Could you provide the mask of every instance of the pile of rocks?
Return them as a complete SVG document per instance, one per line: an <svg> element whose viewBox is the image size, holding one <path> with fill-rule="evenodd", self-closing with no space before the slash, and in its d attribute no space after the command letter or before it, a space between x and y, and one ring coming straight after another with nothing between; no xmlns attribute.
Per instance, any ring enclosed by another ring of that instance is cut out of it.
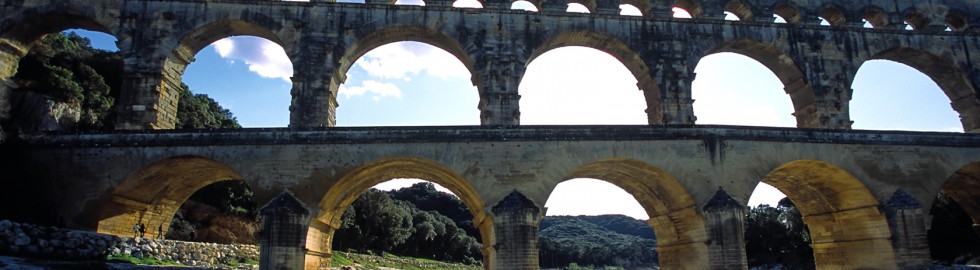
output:
<svg viewBox="0 0 980 270"><path fill-rule="evenodd" d="M151 258L163 261L173 261L185 265L209 267L218 267L232 265L240 265L245 262L258 260L259 254L257 246L247 245L227 245L141 238L131 238L27 224L17 223L2 219L0 223L0 253L23 257L31 257L64 260L104 260L110 256L131 256L137 258Z"/></svg>
<svg viewBox="0 0 980 270"><path fill-rule="evenodd" d="M259 255L257 247L250 245L226 245L210 243L202 243L142 238L138 241L129 238L121 244L110 248L107 255L126 255L138 258L152 258L163 261L175 261L181 264L193 266L209 266L238 265L248 261L257 262Z"/></svg>

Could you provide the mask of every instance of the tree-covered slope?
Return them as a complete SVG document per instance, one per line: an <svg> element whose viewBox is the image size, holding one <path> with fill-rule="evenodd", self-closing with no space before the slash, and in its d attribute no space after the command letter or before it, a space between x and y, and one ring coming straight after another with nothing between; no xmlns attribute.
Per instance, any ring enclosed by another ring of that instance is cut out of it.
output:
<svg viewBox="0 0 980 270"><path fill-rule="evenodd" d="M580 265L633 267L652 266L657 264L658 258L655 250L656 242L652 237L646 238L639 236L644 235L652 236L652 230L646 231L637 229L646 222L619 215L603 215L601 216L568 216L546 217L541 221L539 236L539 260L542 267L549 268L559 268L574 264ZM618 233L617 230L629 232L629 234Z"/></svg>

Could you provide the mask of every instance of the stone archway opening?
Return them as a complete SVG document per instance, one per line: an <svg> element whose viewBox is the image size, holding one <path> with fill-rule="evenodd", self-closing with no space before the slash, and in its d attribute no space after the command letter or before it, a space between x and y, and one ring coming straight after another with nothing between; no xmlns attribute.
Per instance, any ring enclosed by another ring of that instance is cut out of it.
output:
<svg viewBox="0 0 980 270"><path fill-rule="evenodd" d="M164 233L163 239L198 242L225 244L244 244L255 245L259 244L259 228L257 205L253 197L253 192L246 182L239 180L230 180L216 182L198 189L181 204L174 214L171 223L158 225L148 224L146 230L153 230L159 233Z"/></svg>
<svg viewBox="0 0 980 270"><path fill-rule="evenodd" d="M703 14L703 10L701 6L698 1L692 0L678 0L672 8L673 16L675 18L700 18Z"/></svg>
<svg viewBox="0 0 980 270"><path fill-rule="evenodd" d="M421 6L425 6L425 5L424 1L420 0L398 0L393 4L398 5L404 5Z"/></svg>
<svg viewBox="0 0 980 270"><path fill-rule="evenodd" d="M759 55L766 55L753 48L749 47L741 49L734 49L730 52L714 53L701 59L695 69L697 75L692 84L692 94L694 101L694 112L697 117L697 124L712 124L758 126L794 127L798 126L798 121L794 116L795 108L791 96L786 94L782 80L774 73L772 68L761 63L754 57L749 57L741 53L750 52ZM771 57L765 56L766 61L772 61ZM788 74L783 77L793 76Z"/></svg>
<svg viewBox="0 0 980 270"><path fill-rule="evenodd" d="M61 32L50 33L39 38L25 55L15 65L17 72L0 86L0 133L8 133L3 137L14 137L48 131L67 130L77 132L87 132L111 130L114 124L112 119L116 118L115 105L121 91L123 62L115 37L106 33L81 29L68 29Z"/></svg>
<svg viewBox="0 0 980 270"><path fill-rule="evenodd" d="M909 66L889 60L870 60L862 64L854 78L852 99L849 106L851 118L854 122L853 127L857 129L880 130L963 132L964 127L959 115L950 104L950 100L933 80L923 73Z"/></svg>
<svg viewBox="0 0 980 270"><path fill-rule="evenodd" d="M290 90L292 86L293 66L283 47L269 39L252 35L238 35L225 37L212 42L195 52L193 59L182 73L176 123L175 129L204 129L246 127L285 127L289 125L289 110L291 99ZM196 104L217 105L219 114L213 116L214 121L207 122L197 121L194 109L201 106Z"/></svg>
<svg viewBox="0 0 980 270"><path fill-rule="evenodd" d="M819 16L822 20L820 25L838 26L842 26L848 23L844 14L841 8L834 6L829 6L824 8L819 12ZM826 22L826 24L823 23Z"/></svg>
<svg viewBox="0 0 980 270"><path fill-rule="evenodd" d="M798 8L786 3L774 5L772 9L774 16L778 16L778 18L782 18L783 22L787 23L796 24L802 21L802 15Z"/></svg>
<svg viewBox="0 0 980 270"><path fill-rule="evenodd" d="M484 7L482 2L478 0L455 0L457 1L453 1L453 5L451 6L458 8L482 8Z"/></svg>
<svg viewBox="0 0 980 270"><path fill-rule="evenodd" d="M687 9L680 7L676 6L672 8L672 17L675 18L693 18L693 16Z"/></svg>
<svg viewBox="0 0 980 270"><path fill-rule="evenodd" d="M897 264L891 241L891 235L888 222L878 208L878 202L866 187L850 173L834 165L822 161L812 160L798 160L786 163L776 168L764 177L761 181L776 188L790 199L799 211L805 224L809 229L816 268L849 268L853 269L891 267Z"/></svg>
<svg viewBox="0 0 980 270"><path fill-rule="evenodd" d="M17 70L17 62L28 53L31 47L39 40L46 35L75 29L79 29L106 34L115 37L111 29L115 22L110 21L104 21L108 18L100 18L94 14L87 14L86 9L74 6L65 7L54 5L49 6L39 6L9 17L4 21L3 34L0 39L4 45L0 52L0 78L7 79L13 76Z"/></svg>
<svg viewBox="0 0 980 270"><path fill-rule="evenodd" d="M600 267L622 267L628 269L649 267L658 265L655 234L648 222L650 218L647 212L631 194L618 186L600 179L576 178L560 182L550 194L544 206L547 210L539 226L539 259L541 268L565 268L573 264ZM596 253L580 252L597 243L601 243L608 252ZM568 231L585 232L570 235Z"/></svg>
<svg viewBox="0 0 980 270"><path fill-rule="evenodd" d="M726 16L725 20L741 21L745 21L752 20L755 15L752 11L750 6L746 4L739 0L734 0L725 4L724 8Z"/></svg>
<svg viewBox="0 0 980 270"><path fill-rule="evenodd" d="M975 264L980 263L980 162L973 162L961 168L948 178L941 187L929 210L931 217L930 225L927 234L930 254L933 260L950 264Z"/></svg>
<svg viewBox="0 0 980 270"><path fill-rule="evenodd" d="M372 44L377 47L369 48L351 64L345 75L346 81L337 88L337 126L423 126L480 125L479 92L471 79L472 75L466 64L451 52L429 40L421 41L398 41L382 44Z"/></svg>
<svg viewBox="0 0 980 270"><path fill-rule="evenodd" d="M621 4L620 7L620 15L629 16L644 16L643 12L636 6L632 4Z"/></svg>
<svg viewBox="0 0 980 270"><path fill-rule="evenodd" d="M781 265L790 269L815 269L809 229L803 221L801 213L794 203L776 188L764 182L759 182L749 199L749 208L746 216L744 233L746 260L749 268L763 267Z"/></svg>
<svg viewBox="0 0 980 270"><path fill-rule="evenodd" d="M575 13L588 13L586 14L592 13L592 11L582 3L569 3L567 6L566 12Z"/></svg>
<svg viewBox="0 0 980 270"><path fill-rule="evenodd" d="M461 201L466 211L473 217L470 221L479 232L479 242L483 243L480 253L484 269L492 269L495 250L494 245L495 240L492 217L486 214L483 199L470 184L457 173L441 165L425 159L410 157L393 157L379 160L366 164L351 171L332 185L318 205L319 213L312 218L306 239L306 266L326 267L330 265L333 252L333 241L339 236L335 234L342 229L347 218L355 218L347 214L350 208L362 194L378 200L390 199L384 192L368 190L373 187L393 179L424 179L447 189ZM423 186L419 189L429 189Z"/></svg>
<svg viewBox="0 0 980 270"><path fill-rule="evenodd" d="M519 87L522 124L649 124L649 118L645 111L648 105L643 92L637 89L637 79L622 62L608 53L595 49L584 47L569 46L550 50L533 59L528 65Z"/></svg>
<svg viewBox="0 0 980 270"><path fill-rule="evenodd" d="M282 58L283 54L275 52L288 46L273 31L278 25L270 25L269 21L251 22L238 19L220 19L199 25L191 31L174 36L163 44L169 44L165 50L171 50L166 58L153 61L158 73L140 77L127 78L126 86L133 90L123 94L120 112L128 116L117 121L119 129L165 129L182 128L189 129L212 128L232 128L238 125L224 125L235 121L230 121L230 111L216 110L209 112L216 122L211 125L183 125L178 118L179 109L181 97L208 107L218 107L213 100L193 95L183 81L188 65L196 61L194 56L203 50L214 58L205 60L213 65L207 74L201 81L213 83L236 84L238 88L250 89L256 89L255 81L233 77L223 81L214 80L214 76L223 72L212 72L213 69L227 70L227 64L232 62L220 56L218 49L223 49L226 57L235 52L240 59L239 73L224 72L225 74L255 78L267 77L274 78L267 81L288 89L291 84L291 62ZM237 99L250 100L246 106L264 107L266 103L278 107L274 110L239 110L246 120L246 126L284 126L282 115L288 115L289 94L287 90L259 92L242 95L237 88L226 88L220 85L201 88L234 89L227 91L232 98L221 98L227 106L232 107ZM237 36L248 36L260 38L272 42L242 44L235 42L236 38L224 39ZM276 120L252 122L252 119L263 119L269 115L279 116ZM156 89L160 90L147 93L139 89ZM251 52L241 52L241 48L252 48ZM154 104L152 110L145 108L147 103ZM270 98L259 94L270 94L279 98ZM214 49L204 50L216 42ZM252 117L248 113L254 113L260 116ZM249 75L251 72L261 76ZM192 119L192 117L185 117L181 119ZM184 105L193 104L186 101Z"/></svg>
<svg viewBox="0 0 980 270"><path fill-rule="evenodd" d="M126 177L109 196L97 217L97 232L121 236L133 236L133 227L137 224L143 224L146 229L144 236L156 238L159 233L157 229L162 227L164 235L168 232L174 216L180 206L197 191L217 182L243 179L239 174L227 166L211 159L195 156L179 156L158 161L144 167Z"/></svg>
<svg viewBox="0 0 980 270"><path fill-rule="evenodd" d="M532 12L537 12L538 8L535 4L530 1L522 0L516 0L518 1L513 1L510 7L510 9L515 10L522 10Z"/></svg>
<svg viewBox="0 0 980 270"><path fill-rule="evenodd" d="M707 243L708 235L705 223L694 200L673 176L659 168L638 160L615 158L590 163L576 169L562 179L566 180L583 178L590 179L601 179L619 188L632 195L650 218L646 221L653 229L657 243L656 247L660 267L665 269L684 268L707 269L709 265L709 260L704 260L710 256Z"/></svg>
<svg viewBox="0 0 980 270"><path fill-rule="evenodd" d="M971 81L965 73L953 63L945 59L930 53L916 49L904 48L897 48L883 51L873 56L872 60L889 60L887 61L870 61L862 65L857 75L871 76L863 74L866 65L874 70L880 69L889 72L886 76L890 78L899 73L908 76L901 80L888 79L920 87L916 89L908 89L897 96L912 96L906 99L923 99L931 105L921 107L936 111L926 113L934 116L927 121L933 121L937 119L958 120L960 129L954 130L957 125L949 122L937 121L942 126L932 127L922 127L926 130L977 132L980 128L980 102L977 102L976 92ZM854 99L860 104L867 104L869 99L873 99L875 103L885 103L879 94L869 98L867 93L858 93L859 88L865 88L863 92L872 92L879 88L878 82L871 81L869 86L857 84L859 77L855 76L855 87ZM935 94L940 91L930 90L938 88L947 97L945 106L941 97ZM951 108L958 117L949 116L949 111L941 108ZM919 100L909 103L905 101L898 104L919 104ZM926 120L917 120L917 122L926 122ZM910 120L904 118L902 122ZM922 77L923 73L928 80ZM858 95L867 95L862 97Z"/></svg>
<svg viewBox="0 0 980 270"><path fill-rule="evenodd" d="M393 179L378 184L361 193L342 214L342 224L334 233L331 250L337 255L350 256L350 252L365 254L376 254L391 253L395 255L471 265L480 265L483 259L480 229L473 226L474 217L464 203L450 190L432 182L420 179Z"/></svg>

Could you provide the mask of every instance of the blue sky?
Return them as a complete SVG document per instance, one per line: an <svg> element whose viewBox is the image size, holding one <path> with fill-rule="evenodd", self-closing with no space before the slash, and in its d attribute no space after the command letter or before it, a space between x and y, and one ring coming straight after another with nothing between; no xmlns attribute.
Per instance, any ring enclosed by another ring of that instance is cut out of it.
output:
<svg viewBox="0 0 980 270"><path fill-rule="evenodd" d="M337 125L345 126L479 125L478 96L469 73L459 61L445 51L423 43L401 42L385 45L370 51L353 65L338 94ZM522 124L646 124L645 105L635 79L623 65L605 52L583 47L564 47L547 52L528 64L527 72L519 87ZM232 111L244 127L284 127L288 125L292 68L280 46L260 38L242 36L220 40L198 52L182 77L195 93L207 94ZM909 67L889 61L868 61L860 68L852 86L854 92L850 108L854 129L962 132L962 128L946 97L936 85L923 74ZM714 124L795 127L792 105L781 84L772 73L758 62L737 54L723 53L704 57L695 69L697 75L692 87L697 124ZM615 186L601 180L569 180L559 185L546 205L549 215L605 214L617 213L645 219L646 214L632 196ZM748 203L753 206L762 203L773 205L784 196L772 187L760 185ZM114 38L98 33L80 32L91 39L96 47L115 50ZM400 180L378 185L381 190L411 185L412 180ZM568 10L582 12L585 8L574 3ZM515 7L528 9L528 5L518 2Z"/></svg>

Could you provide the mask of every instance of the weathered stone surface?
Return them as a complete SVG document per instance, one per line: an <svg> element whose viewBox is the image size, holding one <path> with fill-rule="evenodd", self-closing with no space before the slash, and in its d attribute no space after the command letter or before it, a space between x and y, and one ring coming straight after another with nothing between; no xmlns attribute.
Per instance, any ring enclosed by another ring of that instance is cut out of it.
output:
<svg viewBox="0 0 980 270"><path fill-rule="evenodd" d="M295 192L295 197L311 211L306 245L329 243L337 214L364 189L391 178L420 178L430 180L453 190L470 209L485 236L483 243L495 243L496 219L489 209L515 190L537 205L543 205L555 186L566 178L589 177L610 181L632 193L651 215L650 223L657 233L662 263L709 269L709 223L702 208L722 188L736 201L743 205L760 179L781 189L798 205L812 231L824 254L872 255L879 265L895 264L888 221L878 208L900 188L919 201L931 201L946 179L980 158L980 136L971 134L804 130L771 128L604 126L600 127L526 127L506 129L476 127L416 128L342 128L314 131L279 129L176 133L170 132L64 135L50 135L32 139L25 159L37 167L54 168L45 174L54 183L79 192L53 194L59 200L78 207L64 207L54 214L76 222L71 226L126 236L131 234L132 220L141 209L152 209L144 214L148 224L167 223L182 199L205 185L228 179L243 179L255 191L257 203L266 203L285 188ZM319 246L306 258L329 256L329 249ZM484 247L489 266L496 250L490 244ZM865 245L837 245L833 243L870 239ZM849 252L854 248L868 247L874 252ZM156 197L165 188L171 195ZM326 260L311 264L323 266Z"/></svg>
<svg viewBox="0 0 980 270"><path fill-rule="evenodd" d="M980 129L980 105L975 91L978 85L976 62L980 60L978 32L980 8L972 1L946 1L926 4L915 1L892 1L841 3L829 0L796 1L791 4L774 0L723 2L680 1L674 4L690 11L695 20L668 19L672 5L661 1L628 1L645 13L640 17L617 15L618 1L582 1L595 15L559 12L569 1L537 1L540 13L506 10L507 3L486 3L487 9L453 9L444 0L422 7L379 4L362 5L321 2L263 1L167 1L77 0L57 2L30 0L0 7L0 71L0 78L9 78L31 42L45 33L71 28L83 28L115 35L125 58L124 90L119 101L118 129L173 129L180 77L195 53L216 40L237 34L263 37L283 46L294 67L290 128L329 127L335 124L336 95L351 65L370 49L395 41L422 41L441 48L456 56L468 69L479 92L482 124L493 126L514 126L520 123L518 86L527 64L546 51L563 46L589 46L612 54L632 72L647 100L649 124L696 124L691 89L696 64L704 56L722 51L747 55L771 69L792 99L799 127L847 129L852 125L848 113L851 81L863 62L874 59L885 59L907 64L934 79L952 101L953 108L960 113L965 131ZM724 10L739 16L743 21L724 21ZM771 14L783 15L788 24L772 23ZM820 15L833 26L818 26ZM873 23L874 29L863 28L863 19ZM907 20L916 30L901 30Z"/></svg>
<svg viewBox="0 0 980 270"><path fill-rule="evenodd" d="M573 177L597 177L625 188L645 207L657 234L664 269L708 269L738 258L738 240L720 236L738 234L737 215L730 207L704 207L719 187L727 192L722 206L742 205L759 180L778 186L796 202L813 233L818 266L832 268L894 268L901 253L921 256L921 247L892 241L896 230L915 231L924 214L913 208L894 208L909 197L927 203L942 187L974 217L980 217L980 162L980 137L968 135L747 128L688 127L697 122L690 88L698 60L712 53L733 52L749 56L772 70L792 99L798 127L849 130L850 83L862 62L881 58L907 64L932 78L946 94L968 132L980 132L980 72L974 63L980 62L980 6L974 1L776 1L627 1L644 13L639 17L616 15L617 1L579 1L595 14L573 14L560 12L569 1L531 1L543 12L507 11L507 1L485 1L486 9L457 9L447 0L432 1L425 7L388 5L379 0L361 4L280 1L24 0L0 5L0 78L10 78L31 43L44 34L75 27L104 32L116 37L125 62L116 129L168 129L174 126L180 77L193 55L215 40L234 35L251 35L268 39L284 47L294 66L290 130L171 133L164 132L43 136L29 140L24 160L35 170L19 174L60 188L37 200L59 201L58 209L42 209L73 227L128 236L134 223L167 224L185 198L203 186L230 179L247 181L262 203L288 188L310 216L303 219L305 239L290 237L289 268L329 267L330 242L341 213L358 193L378 182L394 178L419 178L435 181L457 193L474 215L484 242L485 267L492 269L533 268L533 242L510 240L500 234L527 237L536 223L535 211L493 211L509 194L519 194L536 207L543 204L557 183ZM470 72L480 97L481 123L488 128L381 128L314 130L335 125L336 94L354 60L379 45L406 40L430 43L457 57ZM646 100L650 127L521 127L518 85L528 64L546 51L563 46L587 46L610 53L632 72ZM64 256L83 256L102 247L69 232L66 239L49 244L67 246ZM106 249L144 256L162 248L116 247L107 239ZM200 265L208 252L196 251L174 259ZM668 18L674 5L690 11L694 20ZM3 241L14 252L39 249L12 239ZM30 237L36 232L15 227L3 230ZM893 214L916 221L900 224L884 217ZM788 24L771 23L771 13L785 18ZM724 11L734 13L741 21L724 21ZM897 188L909 193L890 201ZM304 267L291 263L305 256ZM282 224L299 225L295 217ZM831 26L818 26L822 16ZM876 28L862 28L862 19ZM907 21L915 30L901 30ZM291 245L306 242L306 250Z"/></svg>

